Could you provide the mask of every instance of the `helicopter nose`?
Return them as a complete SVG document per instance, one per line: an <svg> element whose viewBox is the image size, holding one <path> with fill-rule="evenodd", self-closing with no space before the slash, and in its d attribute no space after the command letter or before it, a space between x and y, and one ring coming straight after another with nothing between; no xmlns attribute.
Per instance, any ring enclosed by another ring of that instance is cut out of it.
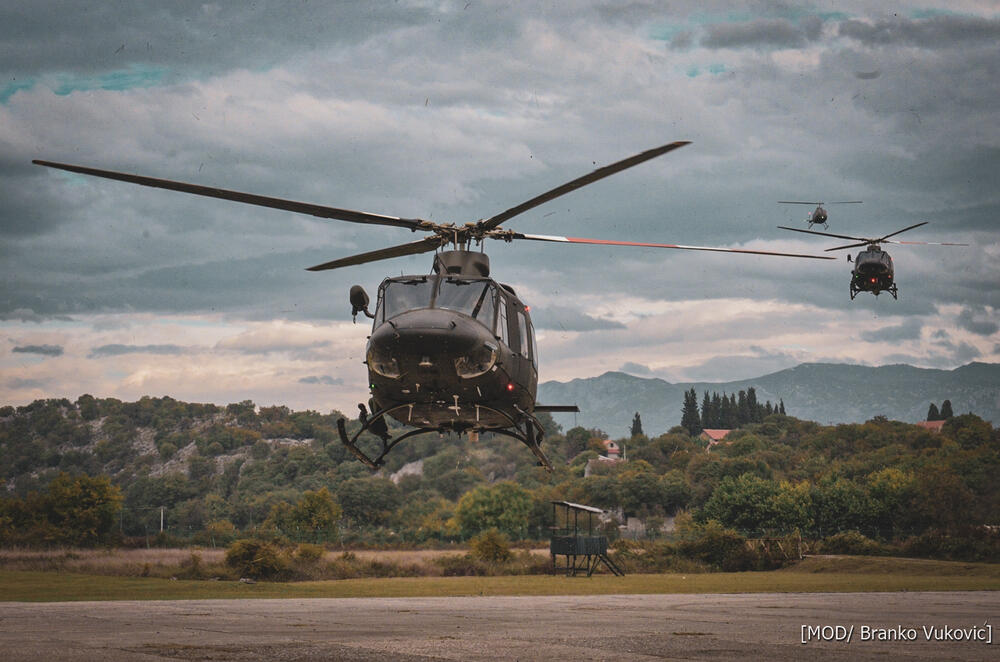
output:
<svg viewBox="0 0 1000 662"><path fill-rule="evenodd" d="M404 313L389 320L374 331L370 339L368 358L369 367L386 376L397 378L405 374L414 375L455 375L457 365L464 365L462 357L479 356L484 348L495 351L496 341L485 327L473 320L447 310L421 310Z"/></svg>

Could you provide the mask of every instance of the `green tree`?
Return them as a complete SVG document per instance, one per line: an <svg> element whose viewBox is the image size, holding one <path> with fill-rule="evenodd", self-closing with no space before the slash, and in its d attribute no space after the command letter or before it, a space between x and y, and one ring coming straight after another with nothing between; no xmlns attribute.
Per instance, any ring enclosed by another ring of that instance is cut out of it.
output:
<svg viewBox="0 0 1000 662"><path fill-rule="evenodd" d="M691 436L696 436L702 432L702 424L698 409L697 395L693 388L684 393L684 400L682 408L681 426L685 428Z"/></svg>
<svg viewBox="0 0 1000 662"><path fill-rule="evenodd" d="M389 479L377 477L366 477L362 478L353 478L343 482L337 489L337 498L345 516L359 524L383 525L387 523L400 504L401 495L397 486Z"/></svg>
<svg viewBox="0 0 1000 662"><path fill-rule="evenodd" d="M92 477L84 475L74 477L62 472L50 483L47 497L44 501L44 519L62 533L62 544L77 546L92 546L109 542L117 529L118 517L122 502L121 492L106 476Z"/></svg>
<svg viewBox="0 0 1000 662"><path fill-rule="evenodd" d="M455 517L462 531L468 535L475 534L493 528L517 538L523 537L532 508L531 495L523 488L514 482L506 481L490 486L480 486L462 496L456 509Z"/></svg>
<svg viewBox="0 0 1000 662"><path fill-rule="evenodd" d="M947 420L953 417L952 403L949 398L943 401L940 412L940 418L937 420Z"/></svg>
<svg viewBox="0 0 1000 662"><path fill-rule="evenodd" d="M926 421L935 421L942 420L938 409L935 403L930 403L926 419Z"/></svg>
<svg viewBox="0 0 1000 662"><path fill-rule="evenodd" d="M328 539L336 533L337 522L341 517L342 509L325 486L318 491L306 491L292 509L289 515L290 522L301 531L310 533L317 539L324 538Z"/></svg>
<svg viewBox="0 0 1000 662"><path fill-rule="evenodd" d="M640 414L636 412L633 419L630 429L630 433L632 437L640 436L644 434Z"/></svg>

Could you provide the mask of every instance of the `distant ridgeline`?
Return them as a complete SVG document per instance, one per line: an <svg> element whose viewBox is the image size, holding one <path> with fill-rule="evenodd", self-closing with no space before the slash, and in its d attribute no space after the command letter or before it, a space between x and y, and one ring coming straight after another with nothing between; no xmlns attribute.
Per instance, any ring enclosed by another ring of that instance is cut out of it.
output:
<svg viewBox="0 0 1000 662"><path fill-rule="evenodd" d="M597 377L562 382L548 381L539 386L539 401L578 404L580 414L557 414L553 417L563 426L599 427L614 438L628 434L635 412L640 412L644 431L649 435L658 435L681 423L681 410L685 392L693 388L701 401L705 392L723 392L734 394L754 388L757 402L783 403L789 415L823 424L862 422L878 416L908 422L925 421L930 403L950 399L956 414L973 412L985 419L1000 424L1000 364L972 363L952 370L925 369L904 365L873 367L838 364L804 364L757 378L723 383L696 382L672 384L660 379L638 377L619 372L609 372Z"/></svg>

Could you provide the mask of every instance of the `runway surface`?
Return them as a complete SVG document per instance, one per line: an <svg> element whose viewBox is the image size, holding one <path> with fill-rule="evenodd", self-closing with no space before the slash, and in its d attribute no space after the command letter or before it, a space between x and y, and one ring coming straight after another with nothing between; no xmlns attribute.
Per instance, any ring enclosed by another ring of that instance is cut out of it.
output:
<svg viewBox="0 0 1000 662"><path fill-rule="evenodd" d="M630 595L604 596L161 601L149 602L0 603L0 651L7 662L26 660L311 660L691 660L767 659L772 660L998 660L1000 645L982 641L991 630L986 624L1000 623L1000 592L900 593L681 595ZM895 642L872 639L894 635ZM898 640L916 634L916 641ZM844 638L852 625L850 642Z"/></svg>

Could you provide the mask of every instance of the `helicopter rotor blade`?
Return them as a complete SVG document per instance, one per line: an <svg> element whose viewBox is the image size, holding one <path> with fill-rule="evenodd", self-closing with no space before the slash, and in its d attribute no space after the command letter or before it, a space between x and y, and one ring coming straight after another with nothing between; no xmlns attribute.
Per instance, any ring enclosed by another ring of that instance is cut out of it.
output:
<svg viewBox="0 0 1000 662"><path fill-rule="evenodd" d="M777 228L798 232L844 239L868 242L871 240L864 238L829 233L784 226L777 226Z"/></svg>
<svg viewBox="0 0 1000 662"><path fill-rule="evenodd" d="M419 219L409 219L331 207L187 183L99 169L82 166L33 159L34 164L82 174L169 190L210 197L305 214L319 217L358 223L384 225L407 228L411 230L424 229L432 229L432 223Z"/></svg>
<svg viewBox="0 0 1000 662"><path fill-rule="evenodd" d="M826 252L841 250L858 247L867 246L871 244L871 242L866 241L864 242L841 246L825 249Z"/></svg>
<svg viewBox="0 0 1000 662"><path fill-rule="evenodd" d="M779 204L793 204L816 205L821 205L825 203L820 202L796 201L778 201Z"/></svg>
<svg viewBox="0 0 1000 662"><path fill-rule="evenodd" d="M391 258L424 253L436 250L446 241L440 237L435 235L414 242L380 249L335 260L307 268L308 271L320 271L334 269L347 266L352 266Z"/></svg>
<svg viewBox="0 0 1000 662"><path fill-rule="evenodd" d="M509 236L510 238L553 242L599 245L643 247L718 252L753 254L830 260L835 258L824 256L746 249L737 249L656 243L593 239L561 236L525 234L513 232Z"/></svg>
<svg viewBox="0 0 1000 662"><path fill-rule="evenodd" d="M588 174L573 180L533 198L485 220L479 221L476 225L478 230L489 230L494 229L507 220L544 203L611 175L689 144L691 141L677 141L655 148L651 149L598 169Z"/></svg>
<svg viewBox="0 0 1000 662"><path fill-rule="evenodd" d="M835 201L825 204L859 204L864 202L860 200L855 200L857 201Z"/></svg>
<svg viewBox="0 0 1000 662"><path fill-rule="evenodd" d="M889 234L884 236L879 240L876 243L884 241L891 237L912 229L928 224L928 222L921 222Z"/></svg>
<svg viewBox="0 0 1000 662"><path fill-rule="evenodd" d="M927 245L950 246L969 246L969 244L963 243L939 242L902 241L898 240L889 240L884 243L890 243L904 245Z"/></svg>

